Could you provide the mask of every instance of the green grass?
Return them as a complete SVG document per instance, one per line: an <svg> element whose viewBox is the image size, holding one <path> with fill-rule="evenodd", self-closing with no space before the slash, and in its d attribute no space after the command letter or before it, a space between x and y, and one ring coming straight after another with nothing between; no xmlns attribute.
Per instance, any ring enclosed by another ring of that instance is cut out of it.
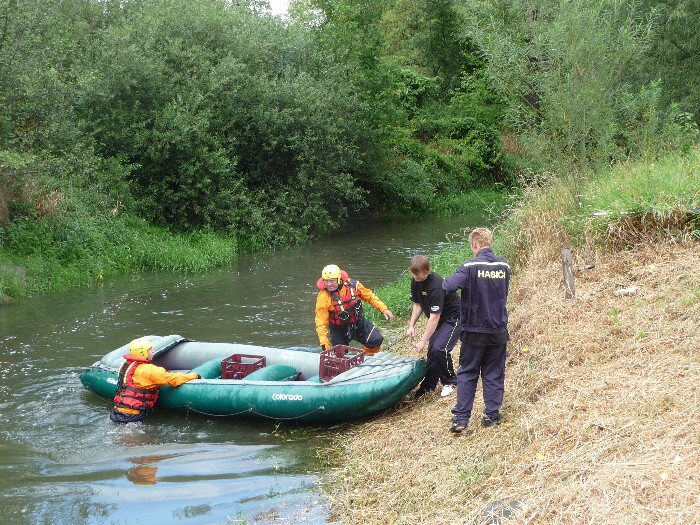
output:
<svg viewBox="0 0 700 525"><path fill-rule="evenodd" d="M472 213L476 210L486 211L485 215L498 215L502 209L509 201L509 197L507 189L500 186L494 189L486 188L481 188L465 193L438 198L430 204L430 209L440 216L448 216L466 214Z"/></svg>
<svg viewBox="0 0 700 525"><path fill-rule="evenodd" d="M78 199L76 204L42 216L32 215L31 210L0 231L0 296L18 297L94 285L109 277L145 271L178 272L199 272L229 264L242 248L247 251L247 240L206 231L178 234L152 225L127 213L113 217L105 210L101 213L91 207L92 214L86 212L87 207ZM453 198L453 209L462 212L480 208L495 209L503 199L503 192L480 191ZM400 288L408 284L407 280L388 293L387 302L392 305L405 303L406 292ZM448 266L441 267L437 259L437 271L447 271ZM404 305L404 309L410 309L410 305Z"/></svg>
<svg viewBox="0 0 700 525"><path fill-rule="evenodd" d="M619 214L636 212L650 213L657 217L682 207L684 211L700 206L700 152L696 150L685 156L669 156L650 163L633 163L622 165L615 169L599 174L584 187L584 210L588 212L603 211Z"/></svg>
<svg viewBox="0 0 700 525"><path fill-rule="evenodd" d="M499 458L489 458L480 462L476 461L468 466L468 467L460 471L459 476L460 480L466 485L466 489L469 490L477 488L483 484L485 480L497 470L499 463Z"/></svg>
<svg viewBox="0 0 700 525"><path fill-rule="evenodd" d="M83 220L74 221L68 236L64 227L51 228L44 223L27 224L14 234L21 237L24 243L13 254L8 250L0 251L0 296L28 296L44 292L65 290L74 287L95 285L107 277L145 271L186 272L199 272L229 263L237 253L236 239L208 232L177 234L148 225L145 221L124 217L107 222Z"/></svg>
<svg viewBox="0 0 700 525"><path fill-rule="evenodd" d="M698 217L687 212L700 207L700 150L695 149L687 153L670 154L655 160L629 162L585 177L543 177L524 189L508 208L508 216L499 229L496 239L503 243L500 251L515 267L525 265L533 253L532 246L538 246L538 256L547 249L551 258L558 257L561 247L589 249L594 246L599 249L607 245L625 246L662 239L699 238Z"/></svg>

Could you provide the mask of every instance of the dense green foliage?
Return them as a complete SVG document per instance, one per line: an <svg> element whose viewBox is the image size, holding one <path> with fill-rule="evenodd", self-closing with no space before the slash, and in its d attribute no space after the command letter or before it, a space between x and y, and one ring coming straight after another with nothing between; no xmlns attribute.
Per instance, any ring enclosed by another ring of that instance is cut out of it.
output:
<svg viewBox="0 0 700 525"><path fill-rule="evenodd" d="M661 81L660 100L664 108L676 103L681 111L689 113L697 117L700 113L700 35L697 30L697 23L700 18L700 3L694 0L640 0L635 4L641 15L654 21L654 38L651 39L647 54L648 59L638 63L639 68L638 73L645 82Z"/></svg>
<svg viewBox="0 0 700 525"><path fill-rule="evenodd" d="M663 6L667 24L659 25L663 17L651 2L616 0L541 0L534 2L527 0L504 1L474 0L467 3L471 16L468 29L484 52L489 76L507 100L508 120L519 138L518 149L559 172L584 174L589 170L663 150L687 147L694 125L686 111L696 112L695 93L664 85L676 72L664 74L658 67L658 47L667 48L671 21L682 14L692 16L692 10L687 5ZM676 28L673 37L695 49L696 36L682 33L685 29ZM664 59L678 64L686 59L672 60L667 52Z"/></svg>
<svg viewBox="0 0 700 525"><path fill-rule="evenodd" d="M363 170L366 131L357 109L362 106L352 88L335 76L322 57L311 57L295 48L306 45L303 34L292 34L278 23L257 17L245 10L227 9L217 3L184 3L153 0L128 13L122 23L105 33L103 44L95 49L94 68L85 71L81 79L82 96L76 109L87 135L100 140L96 149L102 157L116 157L128 152L128 162L139 165L130 178L136 183L139 214L156 218L161 225L190 230L206 226L264 244L282 244L320 234L340 225L355 204L350 200L341 200L331 207L335 195L352 195L357 188L354 175Z"/></svg>
<svg viewBox="0 0 700 525"><path fill-rule="evenodd" d="M155 267L159 264L140 254L129 265L119 260L125 249L165 239L177 262L177 243L201 253L189 255L198 263L174 263L171 268L192 269L219 263L237 251L300 243L332 232L357 213L456 213L469 208L472 190L508 189L546 170L564 174L579 195L591 171L631 158L652 157L663 151L687 151L696 139L700 43L695 30L700 12L695 2L625 0L293 0L288 20L270 16L264 0L25 0L1 0L0 5L0 260L2 283L18 283L24 274L45 284L26 286L31 291L90 281L108 273ZM19 293L15 285L3 284L0 293ZM39 259L46 270L28 269ZM201 234L206 243L192 242Z"/></svg>

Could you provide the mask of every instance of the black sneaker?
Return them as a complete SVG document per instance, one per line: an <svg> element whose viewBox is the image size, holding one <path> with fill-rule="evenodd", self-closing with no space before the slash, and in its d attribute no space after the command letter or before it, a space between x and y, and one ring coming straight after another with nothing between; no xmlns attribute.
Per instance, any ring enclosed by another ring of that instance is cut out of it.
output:
<svg viewBox="0 0 700 525"><path fill-rule="evenodd" d="M482 426L487 428L499 425L501 421L500 415L494 417L490 417L486 415L483 415L481 422Z"/></svg>
<svg viewBox="0 0 700 525"><path fill-rule="evenodd" d="M465 423L461 423L453 422L449 430L453 433L460 433L466 429L467 428L467 424Z"/></svg>
<svg viewBox="0 0 700 525"><path fill-rule="evenodd" d="M415 399L419 399L428 394L429 394L434 391L434 389L430 390L426 389L421 386L420 386L414 395Z"/></svg>

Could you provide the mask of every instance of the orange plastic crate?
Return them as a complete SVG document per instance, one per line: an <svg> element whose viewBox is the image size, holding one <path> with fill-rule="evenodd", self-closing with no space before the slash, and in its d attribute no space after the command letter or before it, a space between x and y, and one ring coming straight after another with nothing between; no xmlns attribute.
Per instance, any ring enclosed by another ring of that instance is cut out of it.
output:
<svg viewBox="0 0 700 525"><path fill-rule="evenodd" d="M243 354L234 354L221 361L222 371L222 379L241 379L253 372L266 366L266 358L262 356Z"/></svg>
<svg viewBox="0 0 700 525"><path fill-rule="evenodd" d="M327 350L323 350L320 354L319 375L324 382L329 380L344 372L353 368L363 362L365 355L362 350L352 347L344 345L336 345Z"/></svg>

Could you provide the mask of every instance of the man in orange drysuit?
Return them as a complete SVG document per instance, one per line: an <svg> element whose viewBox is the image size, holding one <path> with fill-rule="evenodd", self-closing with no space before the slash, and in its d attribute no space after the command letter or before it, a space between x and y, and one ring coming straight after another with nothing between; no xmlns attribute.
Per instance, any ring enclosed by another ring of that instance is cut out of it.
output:
<svg viewBox="0 0 700 525"><path fill-rule="evenodd" d="M154 353L153 345L150 339L144 337L133 340L129 345L130 353L124 355L125 363L119 368L117 383L117 391L114 398L114 406L110 414L110 419L116 423L127 423L143 421L149 410L153 408L157 400L160 386L168 385L175 387L194 379L201 379L198 373L172 373L161 367L151 363Z"/></svg>
<svg viewBox="0 0 700 525"><path fill-rule="evenodd" d="M349 278L347 272L343 271L336 265L329 265L323 268L321 277L316 284L319 289L315 310L315 324L321 347L327 349L335 345L348 345L352 339L364 345L363 349L365 353L370 355L378 352L383 341L383 336L373 324L363 316L362 301L366 301L379 311L388 320L394 320L394 315L387 307L370 289L363 286L359 281Z"/></svg>

